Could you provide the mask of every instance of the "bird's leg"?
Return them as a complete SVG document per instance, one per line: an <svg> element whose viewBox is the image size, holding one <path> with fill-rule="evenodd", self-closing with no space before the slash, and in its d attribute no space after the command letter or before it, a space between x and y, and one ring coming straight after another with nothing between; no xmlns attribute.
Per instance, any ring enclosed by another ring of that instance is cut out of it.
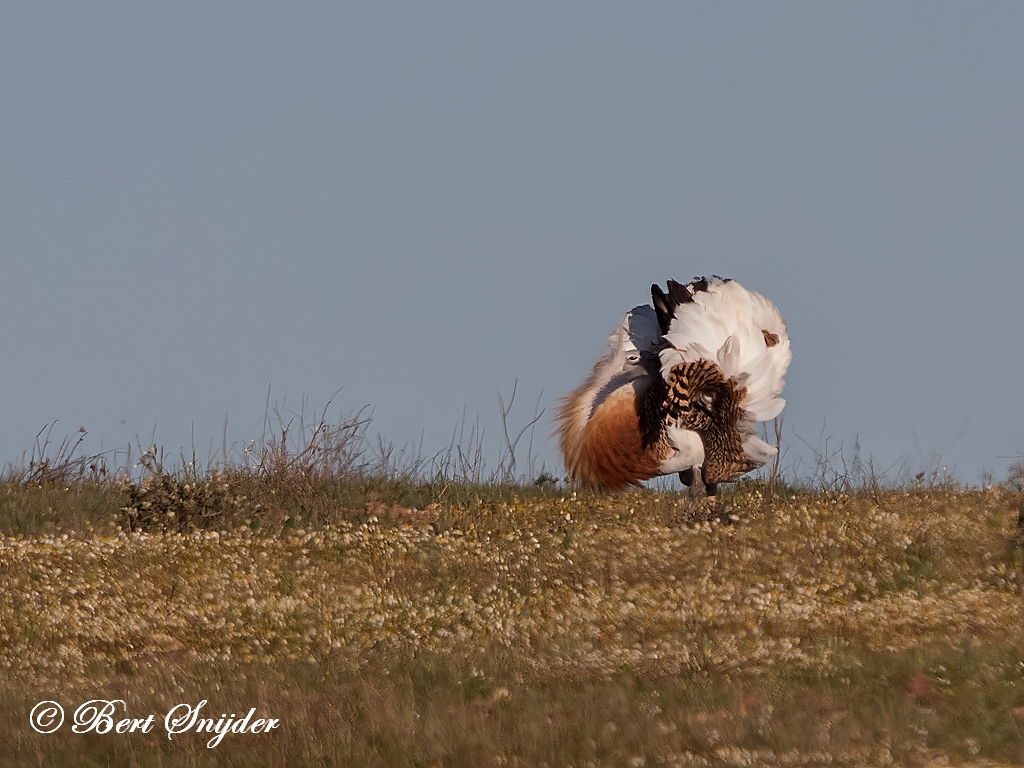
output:
<svg viewBox="0 0 1024 768"><path fill-rule="evenodd" d="M733 524L739 522L739 517L736 515L728 504L719 505L717 499L718 483L711 483L707 481L706 472L702 472L702 478L705 487L709 517L717 518L718 521L725 524Z"/></svg>
<svg viewBox="0 0 1024 768"><path fill-rule="evenodd" d="M687 487L687 498L691 500L696 499L696 486L695 488L696 476L695 470L692 466L678 473L680 481Z"/></svg>
<svg viewBox="0 0 1024 768"><path fill-rule="evenodd" d="M706 467L701 467L701 479L705 489L709 508L713 510L716 506L717 502L717 494L718 484L708 482L707 478Z"/></svg>

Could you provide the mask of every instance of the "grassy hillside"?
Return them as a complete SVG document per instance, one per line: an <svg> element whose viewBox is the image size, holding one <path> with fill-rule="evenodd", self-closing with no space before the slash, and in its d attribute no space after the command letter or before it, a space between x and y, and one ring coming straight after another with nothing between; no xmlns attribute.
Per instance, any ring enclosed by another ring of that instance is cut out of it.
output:
<svg viewBox="0 0 1024 768"><path fill-rule="evenodd" d="M1009 490L917 489L831 494L744 484L723 497L733 523L701 522L703 507L678 494L647 491L605 496L560 489L336 477L281 464L276 471L152 472L137 480L49 471L10 473L0 489L0 763L12 765L629 765L751 765L1024 763L1024 610L1021 549L1015 545L1020 495ZM162 718L174 706L206 701L204 716L243 715L281 720L271 733L228 734L211 750L208 734L166 734ZM150 733L72 734L74 710L89 699L119 700L115 719L155 717ZM29 710L44 698L63 705L67 720L56 734L38 734L29 726Z"/></svg>

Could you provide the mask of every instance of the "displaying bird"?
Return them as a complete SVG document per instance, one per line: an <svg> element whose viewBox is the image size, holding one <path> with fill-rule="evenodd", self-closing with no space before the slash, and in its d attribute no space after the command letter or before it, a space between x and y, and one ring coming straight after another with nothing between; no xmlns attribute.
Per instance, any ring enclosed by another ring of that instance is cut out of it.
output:
<svg viewBox="0 0 1024 768"><path fill-rule="evenodd" d="M778 450L758 437L757 423L775 418L786 404L780 396L792 354L785 323L773 303L731 280L699 278L685 285L669 279L666 291L652 284L652 304L633 307L609 338L609 347L583 384L564 398L556 414L556 430L567 471L577 482L600 489L622 489L657 476L678 473L684 484L693 485L699 472L710 499L715 496L718 483L731 481L765 464Z"/></svg>

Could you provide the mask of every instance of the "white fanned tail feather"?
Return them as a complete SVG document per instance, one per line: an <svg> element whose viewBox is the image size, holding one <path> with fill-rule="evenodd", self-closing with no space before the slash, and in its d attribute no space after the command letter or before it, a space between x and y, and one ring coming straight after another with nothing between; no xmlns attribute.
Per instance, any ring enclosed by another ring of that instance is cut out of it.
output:
<svg viewBox="0 0 1024 768"><path fill-rule="evenodd" d="M694 291L693 301L678 305L665 339L669 345L660 352L661 374L667 378L672 367L681 362L692 362L702 359L714 361L744 394L740 403L744 416L738 427L743 434L744 452L751 461L762 467L778 450L756 436L756 423L774 419L782 410L786 402L779 396L784 386L784 377L792 357L787 328L777 308L762 295L745 289L735 281L709 281L707 291Z"/></svg>

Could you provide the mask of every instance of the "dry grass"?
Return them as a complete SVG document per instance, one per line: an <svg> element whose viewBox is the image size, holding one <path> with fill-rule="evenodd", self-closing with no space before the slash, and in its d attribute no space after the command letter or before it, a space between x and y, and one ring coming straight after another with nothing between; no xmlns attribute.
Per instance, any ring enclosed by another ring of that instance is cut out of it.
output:
<svg viewBox="0 0 1024 768"><path fill-rule="evenodd" d="M483 483L478 448L405 465L387 448L368 452L360 413L334 426L321 419L290 427L201 472L184 459L170 470L155 450L143 451L133 471L111 471L101 457L77 460L70 440L47 458L48 440L0 482L0 765L453 765L635 766L1024 764L1024 620L1021 492L1012 485L971 491L954 485L848 492L793 490L774 473L768 484L744 483L722 497L736 524L701 523L703 506L676 493L637 492L607 497L517 481L508 463ZM167 735L161 720L172 706L204 700L210 717L255 710L282 723L269 734L230 734L213 750L206 734ZM72 734L73 709L91 699L122 700L117 717L157 717L149 734ZM64 705L69 720L55 735L38 734L29 725L29 710L44 698Z"/></svg>
<svg viewBox="0 0 1024 768"><path fill-rule="evenodd" d="M0 730L0 762L15 765L194 765L657 765L922 764L978 758L1024 764L1024 625L1020 553L1013 545L1020 496L1007 491L920 490L851 495L793 492L771 500L753 483L726 497L738 524L685 524L693 503L678 495L640 492L608 497L553 490L480 489L468 503L447 503L439 489L319 481L323 498L310 513L310 486L294 499L267 478L215 472L207 478L97 484L8 481L0 498L8 535L0 540ZM281 718L281 729L266 735L230 735L213 751L194 733L169 740L159 724L150 734L36 734L27 723L34 702L53 698L69 709L93 698L124 699L128 717L162 716L175 704L209 699L212 710ZM138 514L147 497L155 509L191 509L188 515ZM51 517L24 536L27 525L44 505ZM407 507L400 499L418 494L426 504Z"/></svg>

